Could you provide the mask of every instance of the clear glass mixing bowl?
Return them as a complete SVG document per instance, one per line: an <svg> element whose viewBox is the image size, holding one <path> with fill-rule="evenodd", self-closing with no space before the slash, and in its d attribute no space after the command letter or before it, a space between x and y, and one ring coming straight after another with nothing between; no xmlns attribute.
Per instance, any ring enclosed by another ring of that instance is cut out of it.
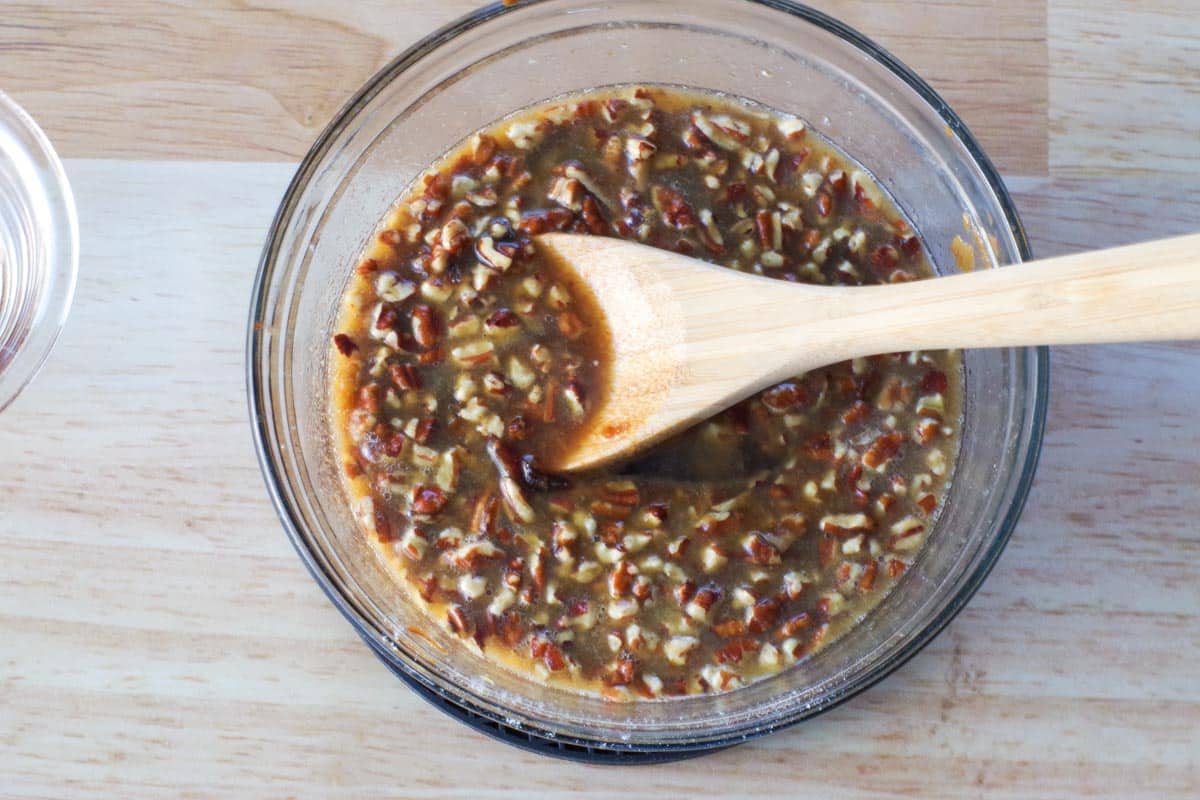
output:
<svg viewBox="0 0 1200 800"><path fill-rule="evenodd" d="M78 258L78 233L74 199L63 168L51 144L34 120L7 95L0 91L0 411L9 405L40 369L64 325L74 292Z"/></svg>
<svg viewBox="0 0 1200 800"><path fill-rule="evenodd" d="M1030 257L1014 208L998 176L958 117L925 83L871 41L824 15L781 0L544 0L507 7L491 5L430 36L377 74L346 106L305 157L280 207L264 251L253 299L248 345L251 410L262 468L283 522L305 562L338 607L392 668L458 707L530 735L598 749L683 752L728 745L810 717L868 687L916 653L961 609L994 564L1017 520L1037 460L1047 393L1047 352L1035 348L966 352L965 424L957 469L944 511L919 560L882 604L859 625L810 659L769 679L729 693L626 705L565 692L492 666L423 622L370 551L347 507L331 449L326 410L326 362L335 310L357 256L383 214L419 171L470 132L519 108L552 96L597 85L639 82L682 84L734 93L801 116L872 171L927 240L938 272L955 271L948 243L966 224L981 234L983 264L1001 265ZM432 641L408 632L416 624L432 633Z"/></svg>

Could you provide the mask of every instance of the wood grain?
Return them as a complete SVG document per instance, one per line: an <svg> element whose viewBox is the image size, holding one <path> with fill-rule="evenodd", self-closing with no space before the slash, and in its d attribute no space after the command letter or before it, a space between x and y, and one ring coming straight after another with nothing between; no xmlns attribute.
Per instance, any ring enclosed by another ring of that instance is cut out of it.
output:
<svg viewBox="0 0 1200 800"><path fill-rule="evenodd" d="M82 5L73 9L6 4L0 17L0 82L42 117L68 156L68 169L80 206L83 257L77 301L63 338L39 379L0 419L0 798L235 798L392 796L417 798L650 797L1195 798L1200 792L1200 425L1200 346L1189 344L1056 348L1052 357L1052 396L1045 451L1025 515L996 570L970 605L932 645L881 685L817 720L741 748L681 764L637 770L589 768L531 756L475 734L413 696L372 657L303 570L268 503L251 449L243 386L243 330L251 281L262 239L296 157L341 97L395 47L468 8L466 2L349 4L314 0L302 5ZM1162 125L1141 150L1136 137L1157 98L1175 115L1196 84L1190 45L1200 34L1195 14L1123 11L1120 29L1071 2L962 3L936 6L897 1L828 4L913 63L973 110L967 119L1004 164L1038 254L1049 255L1194 231L1200 212L1200 145L1191 129ZM962 31L992 67L959 84L962 56L905 53L904 29L917 49L922 30L948 40ZM1110 69L1109 54L1126 62L1121 98L1101 116L1069 82ZM296 82L253 74L242 60L255 47L259 74L310 58L330 58ZM1053 57L1038 84L1035 51L1061 55L1080 48L1079 25L1107 31L1077 63ZM357 40L381 41L372 54L309 55L312 42ZM1131 161L1107 163L1091 154L1118 135ZM153 50L119 47L134 35ZM1010 138L1025 132L1029 151Z"/></svg>
<svg viewBox="0 0 1200 800"><path fill-rule="evenodd" d="M0 30L0 84L42 122L64 156L81 157L252 160L291 160L301 157L334 113L369 76L424 34L481 5L470 0L429 3L284 1L249 4L231 0L196 3L125 0L106 5L6 4ZM1044 175L1049 154L1044 125L1048 93L1044 6L1041 2L1004 4L939 0L925 4L850 0L815 4L869 33L931 81L980 133L987 148L1005 170Z"/></svg>
<svg viewBox="0 0 1200 800"><path fill-rule="evenodd" d="M1056 0L1049 8L1052 111L1050 115L1052 173L1057 176L1173 176L1200 173L1200 160L1196 159L1200 112L1200 40L1196 40L1196 5L1186 0L1153 0L1149 2L1121 3L1098 14L1096 5L1085 0Z"/></svg>

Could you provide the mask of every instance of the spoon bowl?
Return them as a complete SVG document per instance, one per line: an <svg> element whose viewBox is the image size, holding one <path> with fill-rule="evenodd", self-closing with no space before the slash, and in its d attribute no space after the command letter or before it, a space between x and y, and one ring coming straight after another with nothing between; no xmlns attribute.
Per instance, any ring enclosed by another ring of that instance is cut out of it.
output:
<svg viewBox="0 0 1200 800"><path fill-rule="evenodd" d="M589 293L611 331L609 386L571 449L556 454L548 467L560 471L587 469L624 459L768 386L816 368L855 357L910 350L1200 338L1200 234L935 279L888 285L853 287L794 284L730 270L678 254L619 239L560 233L539 236L538 246L555 260L561 273L572 277L573 291Z"/></svg>

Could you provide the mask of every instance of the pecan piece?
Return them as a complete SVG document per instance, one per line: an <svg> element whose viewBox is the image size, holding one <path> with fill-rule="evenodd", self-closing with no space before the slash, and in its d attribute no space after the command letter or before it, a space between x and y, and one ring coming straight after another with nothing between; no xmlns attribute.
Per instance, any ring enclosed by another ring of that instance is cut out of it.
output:
<svg viewBox="0 0 1200 800"><path fill-rule="evenodd" d="M833 204L831 196L827 192L822 192L817 195L817 211L820 217L825 218L829 217L832 211Z"/></svg>
<svg viewBox="0 0 1200 800"><path fill-rule="evenodd" d="M833 459L833 447L831 435L827 431L813 437L806 441L802 446L803 452L809 457L818 460L827 461Z"/></svg>
<svg viewBox="0 0 1200 800"><path fill-rule="evenodd" d="M870 257L871 265L878 270L882 271L891 269L897 266L899 262L899 254L894 246L888 245L882 245L873 251Z"/></svg>
<svg viewBox="0 0 1200 800"><path fill-rule="evenodd" d="M413 434L413 439L420 444L425 444L431 436L436 424L436 419L431 417L427 417L419 420L417 425Z"/></svg>
<svg viewBox="0 0 1200 800"><path fill-rule="evenodd" d="M421 304L414 307L411 313L412 333L416 344L424 348L430 348L437 344L441 331L441 322L440 317L436 311L428 305Z"/></svg>
<svg viewBox="0 0 1200 800"><path fill-rule="evenodd" d="M876 526L876 521L862 512L852 514L832 514L822 517L819 523L820 529L824 533L840 537L848 537L859 533L873 531Z"/></svg>
<svg viewBox="0 0 1200 800"><path fill-rule="evenodd" d="M566 658L560 646L543 637L534 637L531 641L531 655L535 658L541 658L548 669L552 672L560 671L567 666Z"/></svg>
<svg viewBox="0 0 1200 800"><path fill-rule="evenodd" d="M898 431L892 431L878 437L863 454L862 460L864 465L872 469L879 469L899 452L900 448L904 441L904 435Z"/></svg>
<svg viewBox="0 0 1200 800"><path fill-rule="evenodd" d="M758 601L750 610L747 625L750 632L755 633L761 633L768 630L777 621L783 602L783 596L776 596Z"/></svg>
<svg viewBox="0 0 1200 800"><path fill-rule="evenodd" d="M390 229L382 231L378 234L378 241L382 244L395 248L400 247L404 242L404 235L402 231Z"/></svg>
<svg viewBox="0 0 1200 800"><path fill-rule="evenodd" d="M750 563L763 566L779 564L781 560L780 554L777 548L765 538L761 532L754 531L743 541L743 548L745 552L745 559Z"/></svg>
<svg viewBox="0 0 1200 800"><path fill-rule="evenodd" d="M871 407L863 401L857 401L842 414L842 419L845 424L850 425L861 421L867 418L870 413Z"/></svg>
<svg viewBox="0 0 1200 800"><path fill-rule="evenodd" d="M560 314L557 321L557 326L560 333L569 340L573 340L577 338L585 332L586 326L578 316L572 312L567 311Z"/></svg>
<svg viewBox="0 0 1200 800"><path fill-rule="evenodd" d="M665 223L677 229L683 230L694 227L697 222L697 218L692 208L684 199L681 193L667 187L656 184L651 189L651 198L655 207L660 213Z"/></svg>
<svg viewBox="0 0 1200 800"><path fill-rule="evenodd" d="M691 603L695 605L705 612L709 611L715 603L719 601L723 594L723 590L719 585L713 584L709 584L697 591Z"/></svg>
<svg viewBox="0 0 1200 800"><path fill-rule="evenodd" d="M333 338L334 345L342 355L348 357L359 349L356 343L347 334L341 333L337 333Z"/></svg>
<svg viewBox="0 0 1200 800"><path fill-rule="evenodd" d="M380 409L380 387L376 384L368 384L361 387L358 393L356 407L365 411L371 414L377 414Z"/></svg>
<svg viewBox="0 0 1200 800"><path fill-rule="evenodd" d="M507 611L493 622L497 636L504 645L510 648L514 648L526 634L518 616L515 612Z"/></svg>
<svg viewBox="0 0 1200 800"><path fill-rule="evenodd" d="M394 329L399 319L399 313L395 307L388 305L380 308L380 310L374 326L377 331L386 331Z"/></svg>
<svg viewBox="0 0 1200 800"><path fill-rule="evenodd" d="M858 580L858 589L863 592L868 592L873 588L878 570L878 564L873 561L865 565L865 567Z"/></svg>
<svg viewBox="0 0 1200 800"><path fill-rule="evenodd" d="M476 499L473 510L471 524L471 529L485 536L489 536L494 533L499 501L497 494L490 489L481 493Z"/></svg>
<svg viewBox="0 0 1200 800"><path fill-rule="evenodd" d="M812 619L808 613L802 612L790 618L781 625L778 631L777 638L782 639L789 638L811 625Z"/></svg>
<svg viewBox="0 0 1200 800"><path fill-rule="evenodd" d="M429 515L437 514L448 504L448 498L442 490L435 486L427 486L418 484L414 487L411 507L414 514Z"/></svg>
<svg viewBox="0 0 1200 800"><path fill-rule="evenodd" d="M760 246L766 250L772 249L772 243L773 237L771 212L767 210L760 210L754 215L755 225Z"/></svg>
<svg viewBox="0 0 1200 800"><path fill-rule="evenodd" d="M687 605L694 595L696 590L695 584L690 580L686 580L674 588L673 593L676 599L681 606Z"/></svg>
<svg viewBox="0 0 1200 800"><path fill-rule="evenodd" d="M837 542L833 539L826 537L818 541L818 563L822 568L826 567L831 563L837 552Z"/></svg>
<svg viewBox="0 0 1200 800"><path fill-rule="evenodd" d="M713 653L716 660L719 664L733 663L739 663L745 654L757 652L761 646L759 642L749 637L741 637L727 643Z"/></svg>
<svg viewBox="0 0 1200 800"><path fill-rule="evenodd" d="M462 607L457 605L453 605L447 611L447 620L453 632L461 635L467 633L469 626L466 616Z"/></svg>
<svg viewBox="0 0 1200 800"><path fill-rule="evenodd" d="M625 686L631 684L635 680L637 662L633 657L627 654L622 654L617 660L616 664L612 670L605 676L604 683L608 686Z"/></svg>
<svg viewBox="0 0 1200 800"><path fill-rule="evenodd" d="M504 272L511 267L519 249L517 244L510 242L496 242L492 236L482 236L475 242L475 253L478 261L490 269L497 272ZM510 226L507 231L511 232L511 223L505 218L504 223Z"/></svg>
<svg viewBox="0 0 1200 800"><path fill-rule="evenodd" d="M761 396L762 403L770 410L776 413L783 413L793 410L808 400L808 393L804 386L793 382L784 382L764 391Z"/></svg>
<svg viewBox="0 0 1200 800"><path fill-rule="evenodd" d="M621 561L610 575L608 581L608 585L610 596L618 599L628 594L633 582L634 574L634 568L626 561Z"/></svg>
<svg viewBox="0 0 1200 800"><path fill-rule="evenodd" d="M746 634L748 630L746 623L741 620L730 618L713 624L713 632L718 636L722 638L731 638L741 636Z"/></svg>
<svg viewBox="0 0 1200 800"><path fill-rule="evenodd" d="M595 199L589 194L584 197L582 203L582 220L586 227L588 232L594 235L608 235L611 231L609 224Z"/></svg>
<svg viewBox="0 0 1200 800"><path fill-rule="evenodd" d="M527 235L534 236L551 231L563 231L575 220L575 213L569 209L557 207L538 211L524 213L517 224L517 228Z"/></svg>
<svg viewBox="0 0 1200 800"><path fill-rule="evenodd" d="M922 393L931 393L946 394L948 390L948 379L944 372L937 370L931 370L923 376L920 387Z"/></svg>
<svg viewBox="0 0 1200 800"><path fill-rule="evenodd" d="M422 384L419 372L415 366L410 364L394 364L389 367L389 373L395 386L402 390L416 390L421 388Z"/></svg>
<svg viewBox="0 0 1200 800"><path fill-rule="evenodd" d="M485 327L499 330L515 328L520 325L520 319L516 313L507 308L502 308L495 311L486 318L485 323Z"/></svg>

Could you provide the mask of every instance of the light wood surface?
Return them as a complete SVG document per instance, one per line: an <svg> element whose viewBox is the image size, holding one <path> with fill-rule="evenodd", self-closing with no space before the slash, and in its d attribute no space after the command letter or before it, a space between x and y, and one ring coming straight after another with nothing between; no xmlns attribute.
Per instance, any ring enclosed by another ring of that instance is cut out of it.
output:
<svg viewBox="0 0 1200 800"><path fill-rule="evenodd" d="M554 232L538 237L537 244L591 297L610 326L611 370L604 399L587 421L577 443L546 466L567 471L594 468L630 456L725 409L753 393L794 376L843 360L897 351L1176 340L1200 341L1200 234L1036 260L1002 269L978 270L940 279L867 287L785 284L760 276L735 272L683 255L624 240Z"/></svg>
<svg viewBox="0 0 1200 800"><path fill-rule="evenodd" d="M1200 346L1169 343L1055 348L1046 446L1025 514L1003 558L978 595L933 644L881 685L815 721L740 748L672 766L624 770L557 763L484 739L412 696L363 646L302 568L270 507L253 455L244 398L243 339L250 285L264 233L297 158L344 97L394 50L471 7L470 2L145 3L4 5L0 13L0 86L35 113L64 153L80 206L82 259L76 304L63 337L40 378L0 419L0 798L211 798L811 797L820 798L1196 798L1200 787ZM1006 174L1039 256L1193 232L1200 217L1200 17L1186 0L1150 0L1102 8L1086 0L918 3L861 1L820 4L880 40L948 95Z"/></svg>

